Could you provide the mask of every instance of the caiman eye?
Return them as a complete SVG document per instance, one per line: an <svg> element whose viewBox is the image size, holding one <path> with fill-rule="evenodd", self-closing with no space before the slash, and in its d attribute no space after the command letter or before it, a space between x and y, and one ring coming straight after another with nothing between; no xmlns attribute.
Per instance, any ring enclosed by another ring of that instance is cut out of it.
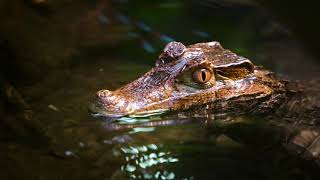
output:
<svg viewBox="0 0 320 180"><path fill-rule="evenodd" d="M207 69L199 69L195 71L192 76L193 76L193 81L200 84L203 84L207 82L211 79L212 75L212 72Z"/></svg>

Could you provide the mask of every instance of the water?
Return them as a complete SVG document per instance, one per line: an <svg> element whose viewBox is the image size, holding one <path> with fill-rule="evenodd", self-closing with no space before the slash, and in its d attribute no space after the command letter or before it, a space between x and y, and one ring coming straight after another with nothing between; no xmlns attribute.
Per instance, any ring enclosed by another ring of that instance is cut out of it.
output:
<svg viewBox="0 0 320 180"><path fill-rule="evenodd" d="M319 175L319 169L313 162L300 158L295 153L291 153L284 147L283 127L260 116L239 116L217 115L213 117L175 117L163 115L139 119L125 118L112 122L92 117L86 110L90 98L97 90L105 88L113 90L135 79L153 67L156 58L165 44L174 39L187 44L214 40L220 41L223 46L251 59L256 64L261 64L291 79L301 79L306 80L315 79L319 74L319 64L303 48L286 27L274 19L263 9L250 2L224 1L154 1L128 1L87 1L60 9L56 6L61 12L51 15L51 21L42 18L38 19L30 15L25 17L40 23L30 27L20 22L25 31L21 33L28 43L16 45L18 69L22 67L24 71L14 75L10 71L5 74L6 79L21 93L33 112L32 120L39 123L39 132L35 133L31 130L25 134L18 134L9 128L1 128L1 158L0 167L4 179L169 179L316 179ZM19 116L19 110L0 110L4 117L13 119ZM19 41L9 36L16 31L11 30L7 35L12 47ZM29 33L37 27L41 33ZM20 51L23 47L28 49L30 43L30 52ZM20 57L26 57L29 61L18 61ZM28 42L28 36L34 37L32 42ZM52 22L46 27L42 23L47 22ZM42 17L42 10L38 16ZM20 7L24 5L11 5Z"/></svg>

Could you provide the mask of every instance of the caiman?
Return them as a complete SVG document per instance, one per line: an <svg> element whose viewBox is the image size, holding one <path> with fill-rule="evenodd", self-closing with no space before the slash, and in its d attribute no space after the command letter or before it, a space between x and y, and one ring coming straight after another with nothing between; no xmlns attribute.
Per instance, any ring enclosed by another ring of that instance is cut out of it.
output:
<svg viewBox="0 0 320 180"><path fill-rule="evenodd" d="M219 42L215 42L199 43L187 46L179 42L172 42L167 44L157 60L154 67L140 78L114 91L105 90L101 90L96 93L94 101L89 108L92 113L97 116L109 117L136 116L145 116L167 112L185 112L189 115L202 114L210 115L220 113L245 114L245 113L281 116L291 122L286 122L287 129L290 133L288 142L299 148L303 154L307 153L308 157L320 159L320 153L319 108L318 99L305 98L301 95L302 89L299 83L295 83L285 80L274 73L265 69L261 66L254 65L250 60L222 47ZM304 107L303 111L296 108L297 106ZM302 117L301 114L308 114L313 117L306 116ZM309 105L305 105L308 99ZM310 90L314 93L318 92Z"/></svg>

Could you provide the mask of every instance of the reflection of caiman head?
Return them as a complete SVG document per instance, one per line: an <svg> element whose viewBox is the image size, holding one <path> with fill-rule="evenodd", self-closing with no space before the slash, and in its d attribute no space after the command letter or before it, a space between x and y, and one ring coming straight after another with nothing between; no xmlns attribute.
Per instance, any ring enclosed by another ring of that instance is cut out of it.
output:
<svg viewBox="0 0 320 180"><path fill-rule="evenodd" d="M176 42L171 42L165 47L163 52L159 57L154 68L138 79L114 91L104 90L97 91L94 101L89 108L91 112L104 116L118 117L128 115L143 115L166 111L185 110L195 106L203 106L210 107L217 102L220 102L238 99L247 100L268 99L275 92L275 88L282 86L281 82L272 77L270 72L254 66L251 61L228 50L223 49L221 45L217 42L199 43L185 47L182 43Z"/></svg>

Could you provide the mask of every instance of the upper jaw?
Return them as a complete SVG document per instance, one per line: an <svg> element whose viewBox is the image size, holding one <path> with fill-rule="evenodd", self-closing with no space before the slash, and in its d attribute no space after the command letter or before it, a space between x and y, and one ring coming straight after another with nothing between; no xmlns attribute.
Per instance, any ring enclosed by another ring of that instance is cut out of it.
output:
<svg viewBox="0 0 320 180"><path fill-rule="evenodd" d="M91 115L95 117L105 117L116 118L121 117L125 115L125 113L122 113L108 110L105 106L101 101L101 100L97 98L93 98L89 104L88 106L88 110Z"/></svg>
<svg viewBox="0 0 320 180"><path fill-rule="evenodd" d="M100 117L111 117L115 118L125 116L134 116L139 117L139 116L143 117L157 114L165 113L168 109L166 104L166 100L168 100L167 95L165 98L162 89L157 89L153 90L151 94L146 94L141 91L143 93L136 93L139 91L133 88L132 89L132 84L128 84L128 85L113 92L109 91L107 95L98 95L104 91L104 90L99 91L95 97L94 97L89 105L89 111L93 116ZM152 100L155 96L164 97L162 100L161 98ZM153 93L157 91L159 93Z"/></svg>

